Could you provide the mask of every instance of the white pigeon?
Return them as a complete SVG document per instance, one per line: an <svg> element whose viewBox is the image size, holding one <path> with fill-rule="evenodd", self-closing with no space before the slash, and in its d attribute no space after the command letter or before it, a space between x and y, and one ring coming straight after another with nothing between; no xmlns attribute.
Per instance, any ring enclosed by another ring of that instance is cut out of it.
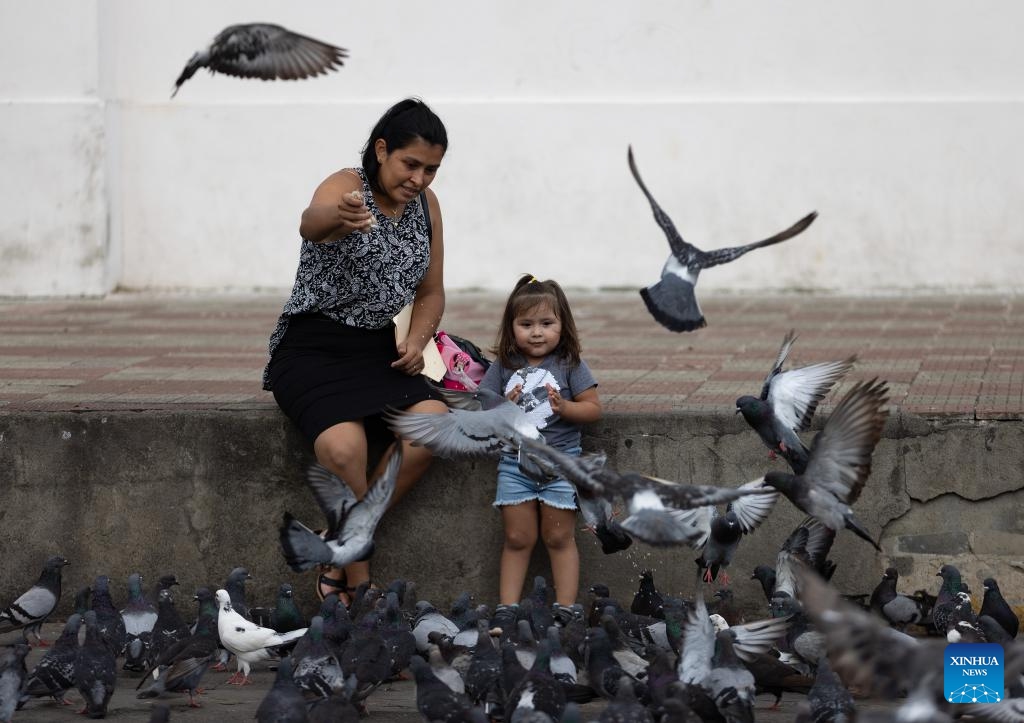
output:
<svg viewBox="0 0 1024 723"><path fill-rule="evenodd" d="M241 685L251 684L250 671L253 663L270 659L276 656L275 648L285 645L302 637L308 628L303 628L285 633L278 633L272 629L259 626L233 610L228 592L223 589L218 589L215 595L219 611L218 620L218 632L222 645L237 657L237 672L228 680L228 684Z"/></svg>

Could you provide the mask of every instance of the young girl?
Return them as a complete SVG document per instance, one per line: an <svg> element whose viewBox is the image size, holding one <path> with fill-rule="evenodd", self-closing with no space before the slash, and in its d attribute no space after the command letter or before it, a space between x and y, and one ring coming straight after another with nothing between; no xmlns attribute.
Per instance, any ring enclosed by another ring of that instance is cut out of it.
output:
<svg viewBox="0 0 1024 723"><path fill-rule="evenodd" d="M527 274L518 280L506 303L495 351L497 357L479 385L502 394L523 408L549 444L569 454L580 454L581 425L599 420L603 414L595 380L580 354L580 344L569 304L560 286L553 280L540 281ZM564 478L541 484L522 474L515 457L502 457L499 463L495 504L502 512L504 539L500 569L500 603L496 610L494 625L512 624L522 592L531 554L539 535L549 553L556 598L554 612L556 621L565 624L572 617L571 606L575 603L579 581L579 558L574 536L577 506L574 487Z"/></svg>

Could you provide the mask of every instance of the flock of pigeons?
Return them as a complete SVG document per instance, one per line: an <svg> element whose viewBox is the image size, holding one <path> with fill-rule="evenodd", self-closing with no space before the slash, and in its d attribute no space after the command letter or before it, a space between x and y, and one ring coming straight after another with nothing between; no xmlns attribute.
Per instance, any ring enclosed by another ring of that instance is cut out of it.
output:
<svg viewBox="0 0 1024 723"><path fill-rule="evenodd" d="M163 575L149 592L136 572L128 577L128 600L120 610L112 601L106 575L80 591L61 635L30 671L25 664L30 639L60 600L62 556L49 558L38 582L0 613L0 634L22 629L25 642L0 648L0 721L7 723L23 705L68 705L66 693L77 689L87 717L103 719L118 679L117 665L138 675L137 698L166 698L166 693L187 692L189 705L198 707L203 679L211 668L225 670L234 656L236 670L227 683L249 685L251 666L269 661L277 667L275 681L254 713L260 723L353 722L369 714L373 693L386 683L412 675L418 711L426 721L486 723L495 720L537 723L584 720L581 705L601 700L599 723L677 723L683 721L754 721L756 696L773 694L776 708L784 692L803 694L793 714L796 721L1021 721L1024 714L1024 643L1016 640L1020 622L993 579L985 579L983 600L977 614L957 568L945 564L937 594L900 595L895 570L889 568L871 594L844 597L827 581L836 567L827 557L836 532L810 516L797 526L778 552L773 569L762 564L753 573L765 590L764 617L750 622L738 615L728 586L706 599L703 585L690 600L660 594L651 570L644 570L631 600L614 598L606 585L596 583L568 621L554 617L552 592L542 576L511 614L495 612L464 591L445 612L416 596L414 582L396 579L385 590L360 585L349 607L330 594L310 621L302 616L288 584L281 584L274 608L249 608L245 596L246 569L234 568L220 590L197 589L195 617L188 624L174 602L175 575ZM946 642L994 642L1004 646L1007 698L996 704L951 704L943 698L943 655ZM875 695L904 701L889 711L858 712L855 696ZM151 720L168 721L169 707L158 700Z"/></svg>

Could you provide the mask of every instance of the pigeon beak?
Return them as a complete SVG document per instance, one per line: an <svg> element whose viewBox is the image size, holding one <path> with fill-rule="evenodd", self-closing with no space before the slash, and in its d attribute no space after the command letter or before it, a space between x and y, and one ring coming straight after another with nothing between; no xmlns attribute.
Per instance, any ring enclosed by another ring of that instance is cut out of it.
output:
<svg viewBox="0 0 1024 723"><path fill-rule="evenodd" d="M737 406L735 410L734 409L734 414L739 414L741 411L741 409Z"/></svg>

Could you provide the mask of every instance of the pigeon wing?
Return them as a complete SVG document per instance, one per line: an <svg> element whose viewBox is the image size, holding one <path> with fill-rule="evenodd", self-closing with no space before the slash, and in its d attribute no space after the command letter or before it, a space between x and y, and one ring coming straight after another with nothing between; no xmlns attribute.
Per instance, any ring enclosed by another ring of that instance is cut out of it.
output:
<svg viewBox="0 0 1024 723"><path fill-rule="evenodd" d="M808 465L803 477L811 482L814 487L825 490L846 504L852 504L857 498L870 473L872 453L881 436L887 415L888 389L884 381L872 380L859 383L843 398L813 442Z"/></svg>
<svg viewBox="0 0 1024 723"><path fill-rule="evenodd" d="M682 239L672 221L656 201L643 182L635 163L632 148L628 148L628 162L631 173L650 204L655 220L667 237L673 257L683 266L689 266L694 254L701 251Z"/></svg>
<svg viewBox="0 0 1024 723"><path fill-rule="evenodd" d="M370 539L389 504L393 495L397 477L402 461L401 447L397 446L390 457L383 473L368 490L362 501L353 507L345 522L340 539L343 545L349 538Z"/></svg>
<svg viewBox="0 0 1024 723"><path fill-rule="evenodd" d="M789 429L798 432L808 429L812 418L820 402L828 393L836 382L850 370L856 359L855 355L841 361L825 362L806 366L780 373L774 376L768 386L767 400L771 406L776 418Z"/></svg>
<svg viewBox="0 0 1024 723"><path fill-rule="evenodd" d="M211 70L233 76L246 78L294 80L320 75L342 66L348 52L344 49L288 30L278 25L268 24L242 24L228 27L217 36L210 51L209 66Z"/></svg>
<svg viewBox="0 0 1024 723"><path fill-rule="evenodd" d="M739 486L739 490L749 490L753 493L739 497L730 502L727 509L734 512L744 534L752 532L766 519L773 508L778 497L778 492L772 488L765 488L762 477Z"/></svg>
<svg viewBox="0 0 1024 723"><path fill-rule="evenodd" d="M714 653L715 633L713 625L708 614L702 591L698 591L693 608L690 612L684 629L682 655L679 659L677 670L679 678L685 685L699 685L711 673L711 661Z"/></svg>
<svg viewBox="0 0 1024 723"><path fill-rule="evenodd" d="M506 439L512 433L503 406L490 410L470 411L455 409L445 414L435 414L396 412L385 412L382 416L394 432L404 439L428 448L436 455L444 458L495 456L506 446Z"/></svg>
<svg viewBox="0 0 1024 723"><path fill-rule="evenodd" d="M332 538L337 536L347 513L357 503L357 499L353 491L343 480L319 463L315 463L308 468L306 475L308 484L319 506L326 516L328 525L327 537Z"/></svg>
<svg viewBox="0 0 1024 723"><path fill-rule="evenodd" d="M776 376L780 374L793 344L797 337L795 331L791 329L785 336L775 361L763 384L760 396L761 399L767 401L771 383Z"/></svg>
<svg viewBox="0 0 1024 723"><path fill-rule="evenodd" d="M735 651L740 658L746 662L752 662L757 656L768 652L786 633L790 626L790 616L769 619L731 626L730 629L734 635L733 646Z"/></svg>
<svg viewBox="0 0 1024 723"><path fill-rule="evenodd" d="M701 270L722 264L730 262L755 249L779 243L795 236L806 230L817 217L817 212L812 212L788 228L770 237L760 241L740 246L723 248L707 252L700 252L698 257L691 266Z"/></svg>

